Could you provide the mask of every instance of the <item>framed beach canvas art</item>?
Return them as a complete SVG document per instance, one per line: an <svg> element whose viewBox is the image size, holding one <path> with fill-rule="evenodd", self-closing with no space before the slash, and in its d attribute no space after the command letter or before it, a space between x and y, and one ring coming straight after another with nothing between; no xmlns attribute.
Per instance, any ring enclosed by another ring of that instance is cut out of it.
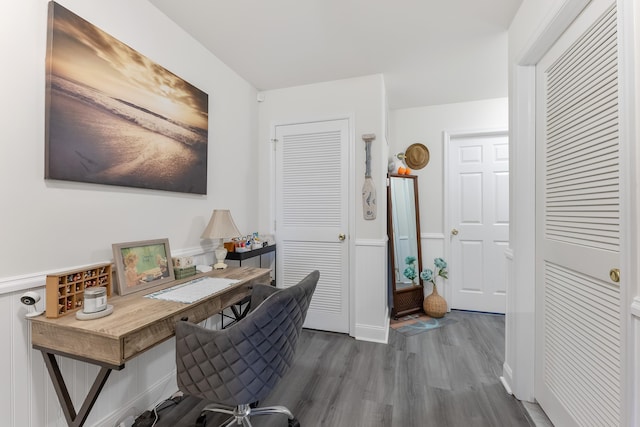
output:
<svg viewBox="0 0 640 427"><path fill-rule="evenodd" d="M198 194L207 194L208 95L204 92L55 2L49 2L49 9L46 72L45 178L50 179L132 187Z"/></svg>

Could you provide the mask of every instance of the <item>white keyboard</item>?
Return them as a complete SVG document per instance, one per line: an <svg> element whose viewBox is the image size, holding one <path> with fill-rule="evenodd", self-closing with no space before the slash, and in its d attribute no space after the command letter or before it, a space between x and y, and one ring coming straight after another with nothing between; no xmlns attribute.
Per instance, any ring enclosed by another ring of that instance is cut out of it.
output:
<svg viewBox="0 0 640 427"><path fill-rule="evenodd" d="M238 280L219 278L201 277L179 285L146 295L144 297L186 303L192 303L221 291L235 283L240 282Z"/></svg>

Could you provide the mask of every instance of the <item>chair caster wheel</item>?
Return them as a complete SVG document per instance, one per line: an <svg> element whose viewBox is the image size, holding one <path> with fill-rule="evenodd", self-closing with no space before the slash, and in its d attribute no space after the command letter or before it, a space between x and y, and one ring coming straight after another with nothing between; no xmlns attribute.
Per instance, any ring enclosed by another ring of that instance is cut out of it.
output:
<svg viewBox="0 0 640 427"><path fill-rule="evenodd" d="M295 418L288 420L288 427L300 427L300 425L299 421Z"/></svg>
<svg viewBox="0 0 640 427"><path fill-rule="evenodd" d="M202 412L204 413L201 413L197 420L196 419L195 427L205 427L206 425L207 420L206 419L206 413Z"/></svg>

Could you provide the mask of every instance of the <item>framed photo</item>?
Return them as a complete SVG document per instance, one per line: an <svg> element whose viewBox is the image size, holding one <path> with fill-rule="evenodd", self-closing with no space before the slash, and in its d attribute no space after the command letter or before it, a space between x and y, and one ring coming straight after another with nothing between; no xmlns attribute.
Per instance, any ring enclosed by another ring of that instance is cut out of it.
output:
<svg viewBox="0 0 640 427"><path fill-rule="evenodd" d="M119 295L124 295L167 283L175 280L168 238L152 240L112 244L118 282L117 287Z"/></svg>

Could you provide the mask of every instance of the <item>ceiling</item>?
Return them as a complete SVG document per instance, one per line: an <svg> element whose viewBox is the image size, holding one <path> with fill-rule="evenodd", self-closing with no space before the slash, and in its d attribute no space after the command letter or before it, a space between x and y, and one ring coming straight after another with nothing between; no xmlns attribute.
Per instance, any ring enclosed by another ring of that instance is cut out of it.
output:
<svg viewBox="0 0 640 427"><path fill-rule="evenodd" d="M381 73L385 79L389 108L394 109L487 99L507 96L507 30L522 0L226 0L149 0L233 70L261 91Z"/></svg>

